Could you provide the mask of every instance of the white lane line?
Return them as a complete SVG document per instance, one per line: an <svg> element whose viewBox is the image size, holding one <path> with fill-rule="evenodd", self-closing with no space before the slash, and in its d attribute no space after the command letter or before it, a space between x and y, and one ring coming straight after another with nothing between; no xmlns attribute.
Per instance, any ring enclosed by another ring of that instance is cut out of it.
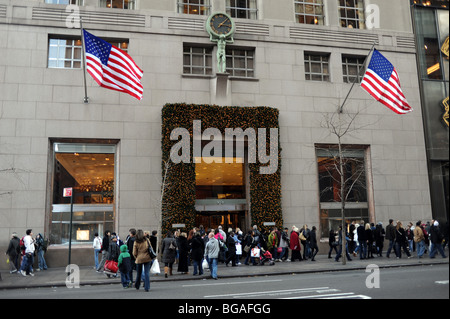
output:
<svg viewBox="0 0 450 319"><path fill-rule="evenodd" d="M445 280L447 281L435 281L436 284L449 284L449 280Z"/></svg>
<svg viewBox="0 0 450 319"><path fill-rule="evenodd" d="M311 292L319 290L329 289L329 287L318 287L314 288L294 289L284 290L280 290L266 291L258 292L238 293L228 294L214 295L204 296L204 298L213 298L228 297L232 297L236 298L239 297L258 296L274 294L298 293L305 292Z"/></svg>
<svg viewBox="0 0 450 319"><path fill-rule="evenodd" d="M283 298L280 299L292 299L290 300L297 299L371 299L371 297L363 295L355 295L354 293L350 292L351 293L346 293L326 294L317 295L301 296Z"/></svg>
<svg viewBox="0 0 450 319"><path fill-rule="evenodd" d="M249 283L247 284L255 283L259 283L276 282L280 282L284 280L262 280L264 281L260 281L236 282L219 282L207 284L198 284L186 285L182 285L182 287L195 287L210 286L227 285L231 285L240 284L238 285Z"/></svg>

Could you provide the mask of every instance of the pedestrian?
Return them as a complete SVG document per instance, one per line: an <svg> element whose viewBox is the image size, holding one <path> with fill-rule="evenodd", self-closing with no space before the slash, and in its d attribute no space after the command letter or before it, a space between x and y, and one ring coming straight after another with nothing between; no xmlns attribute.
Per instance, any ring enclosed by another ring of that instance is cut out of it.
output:
<svg viewBox="0 0 450 319"><path fill-rule="evenodd" d="M278 230L275 228L273 229L272 229L268 237L268 249L271 253L273 258L275 261L279 261L277 251L278 246L279 242L276 230Z"/></svg>
<svg viewBox="0 0 450 319"><path fill-rule="evenodd" d="M228 253L225 262L225 264L228 268L228 264L231 260L232 267L235 267L236 265L236 248L235 233L232 231L228 233L226 243Z"/></svg>
<svg viewBox="0 0 450 319"><path fill-rule="evenodd" d="M430 251L429 257L431 258L435 258L436 250L440 253L443 258L447 258L442 247L443 236L440 230L439 223L436 219L430 228L430 240L432 244Z"/></svg>
<svg viewBox="0 0 450 319"><path fill-rule="evenodd" d="M425 251L426 246L425 241L425 237L423 232L420 226L421 225L421 221L419 221L416 223L416 227L415 227L413 232L414 236L413 239L416 245L417 251L417 256L419 259L422 258L423 255Z"/></svg>
<svg viewBox="0 0 450 319"><path fill-rule="evenodd" d="M331 229L329 233L329 247L328 258L332 258L331 255L331 254L334 248L336 255L338 254L338 250L337 249L338 243L336 239L337 233L335 230Z"/></svg>
<svg viewBox="0 0 450 319"><path fill-rule="evenodd" d="M177 271L183 273L181 274L186 274L189 272L188 269L188 261L189 247L187 238L187 234L185 232L181 232L177 242L178 246L179 256L178 268Z"/></svg>
<svg viewBox="0 0 450 319"><path fill-rule="evenodd" d="M166 237L162 242L161 250L162 254L162 262L163 262L165 266L164 267L165 278L168 278L168 275L173 275L172 268L173 270L173 265L176 259L177 253L177 242L175 238L173 236L172 232L169 231L166 233Z"/></svg>
<svg viewBox="0 0 450 319"><path fill-rule="evenodd" d="M335 260L337 263L342 255L343 246L342 227L343 226L339 225L338 236L338 252L335 258ZM348 248L348 244L349 238L346 233L346 239L347 241L345 249L346 253L346 256L348 261L352 261L352 260L349 254Z"/></svg>
<svg viewBox="0 0 450 319"><path fill-rule="evenodd" d="M144 232L139 228L136 233L135 240L133 247L133 255L135 259L137 275L136 274L135 289L139 291L142 278L143 276L144 289L147 293L150 289L150 268L152 263L152 259L149 253L150 241L145 237Z"/></svg>
<svg viewBox="0 0 450 319"><path fill-rule="evenodd" d="M39 271L48 269L44 256L47 250L47 246L48 242L40 232L36 237L35 241L36 243L38 262L38 266L37 270Z"/></svg>
<svg viewBox="0 0 450 319"><path fill-rule="evenodd" d="M211 277L216 280L218 279L217 273L218 265L218 259L221 245L223 245L221 241L216 239L213 232L210 232L208 236L209 239L205 247L204 258L208 258L209 262L209 266L211 273Z"/></svg>
<svg viewBox="0 0 450 319"><path fill-rule="evenodd" d="M111 261L118 262L118 260L120 253L120 248L118 244L118 239L116 235L111 235L111 238L106 259L107 261ZM105 271L106 276L110 279L111 273ZM117 273L113 274L112 273L113 277L117 277Z"/></svg>
<svg viewBox="0 0 450 319"><path fill-rule="evenodd" d="M193 263L194 270L193 271L193 275L203 275L203 271L202 262L204 254L205 244L203 240L199 231L197 231L194 235L191 245L191 256Z"/></svg>
<svg viewBox="0 0 450 319"><path fill-rule="evenodd" d="M409 259L410 257L411 259L411 255L407 246L407 241L406 232L401 222L397 220L397 223L395 235L395 248L397 252L397 258L401 258L401 248L405 252Z"/></svg>
<svg viewBox="0 0 450 319"><path fill-rule="evenodd" d="M445 251L445 246L449 245L449 221L447 220L442 227L441 232L443 236L444 240L443 244L442 245L443 250Z"/></svg>
<svg viewBox="0 0 450 319"><path fill-rule="evenodd" d="M26 235L23 239L24 244L25 248L24 254L24 259L21 268L20 273L24 276L28 275L33 276L34 276L32 266L34 261L35 247L35 241L32 236L33 235L32 230L33 229L30 229L26 230Z"/></svg>
<svg viewBox="0 0 450 319"><path fill-rule="evenodd" d="M411 221L410 223L409 221L407 228L406 229L406 235L408 243L409 251L412 253L414 250L414 228L415 228Z"/></svg>
<svg viewBox="0 0 450 319"><path fill-rule="evenodd" d="M304 249L303 250L303 259L306 260L311 257L310 256L309 235L310 231L308 227L309 226L305 224L301 230L299 230L299 238Z"/></svg>
<svg viewBox="0 0 450 319"><path fill-rule="evenodd" d="M374 234L375 243L377 250L377 255L381 257L382 257L382 252L384 244L385 235L385 231L382 225L382 222L378 222L378 223L376 226Z"/></svg>
<svg viewBox="0 0 450 319"><path fill-rule="evenodd" d="M244 248L244 252L246 252L246 258L244 262L245 265L249 265L249 261L251 261L253 265L257 265L254 257L251 257L251 250L256 247L258 245L256 236L255 235L255 231L249 230L245 238L244 239L245 244Z"/></svg>
<svg viewBox="0 0 450 319"><path fill-rule="evenodd" d="M153 230L151 235L150 238L150 242L155 253L156 252L158 251L157 248L158 247L157 244L157 231L155 230Z"/></svg>
<svg viewBox="0 0 450 319"><path fill-rule="evenodd" d="M294 226L292 233L291 231L290 240L290 248L292 252L291 259L292 263L293 262L297 259L302 262L301 249L301 242L299 237L300 231L297 227Z"/></svg>
<svg viewBox="0 0 450 319"><path fill-rule="evenodd" d="M10 268L10 272L11 274L17 272L19 269L19 259L21 250L20 249L20 240L18 237L16 232L13 232L6 252L5 254L8 255Z"/></svg>
<svg viewBox="0 0 450 319"><path fill-rule="evenodd" d="M366 258L367 250L367 240L365 230L365 225L364 220L361 220L361 222L358 228L356 229L358 237L359 249L359 255L361 260Z"/></svg>
<svg viewBox="0 0 450 319"><path fill-rule="evenodd" d="M388 241L389 239L389 245L387 250L386 257L389 258L391 251L394 248L394 253L395 253L397 257L397 251L394 247L394 245L395 241L395 232L396 230L394 225L393 224L393 219L389 219L389 224L386 228L386 235L385 237Z"/></svg>
<svg viewBox="0 0 450 319"><path fill-rule="evenodd" d="M124 289L129 288L132 286L132 282L129 275L130 275L131 269L131 256L128 250L128 248L126 244L124 244L120 246L120 252L121 252L118 258L118 268L120 272L120 273L121 282Z"/></svg>
<svg viewBox="0 0 450 319"><path fill-rule="evenodd" d="M102 240L99 236L98 232L97 231L94 235L93 245L94 253L94 259L95 265L94 269L98 269L99 263L99 253L101 252Z"/></svg>
<svg viewBox="0 0 450 319"><path fill-rule="evenodd" d="M98 272L103 272L103 270L107 257L110 241L110 234L111 234L109 230L107 230L104 232L104 236L102 240L102 244L101 248L102 258L98 266L97 271Z"/></svg>
<svg viewBox="0 0 450 319"><path fill-rule="evenodd" d="M135 228L130 228L129 230L129 234L126 239L126 243L128 251L130 254L130 261L131 265L129 275L129 279L132 284L134 282L133 271L137 269L136 268L135 258L133 254L133 249L136 237L136 232L137 232Z"/></svg>
<svg viewBox="0 0 450 319"><path fill-rule="evenodd" d="M310 232L310 241L311 257L311 261L315 261L315 259L314 259L319 250L318 248L316 236L316 228L317 227L313 226Z"/></svg>
<svg viewBox="0 0 450 319"><path fill-rule="evenodd" d="M236 251L236 265L241 265L240 260L240 259L242 255L242 239L243 241L242 231L238 228L237 227L235 233L234 231L234 236Z"/></svg>
<svg viewBox="0 0 450 319"><path fill-rule="evenodd" d="M356 221L353 220L351 224L349 226L349 238L348 247L349 253L354 255L356 258L356 252L355 252L357 245L356 225Z"/></svg>
<svg viewBox="0 0 450 319"><path fill-rule="evenodd" d="M367 244L366 258L374 258L373 253L373 248L374 236L372 228L370 224L368 223L366 223L365 228L365 233Z"/></svg>
<svg viewBox="0 0 450 319"><path fill-rule="evenodd" d="M280 257L279 255L280 260L284 262L285 261L289 262L291 261L289 258L289 247L290 243L289 238L288 229L286 226L282 232L280 237L280 247L282 247L282 251Z"/></svg>

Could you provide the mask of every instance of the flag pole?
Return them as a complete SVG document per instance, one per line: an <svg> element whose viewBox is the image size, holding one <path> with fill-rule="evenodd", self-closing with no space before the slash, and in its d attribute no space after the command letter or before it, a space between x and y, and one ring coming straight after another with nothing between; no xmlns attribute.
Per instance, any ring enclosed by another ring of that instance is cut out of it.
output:
<svg viewBox="0 0 450 319"><path fill-rule="evenodd" d="M89 102L89 98L87 95L87 91L86 72L86 67L85 48L85 44L82 21L82 17L80 17L80 27L81 31L82 47L82 58L83 70L84 82L85 96L83 102L86 104L90 103Z"/></svg>
<svg viewBox="0 0 450 319"><path fill-rule="evenodd" d="M358 73L354 80L353 79L352 85L343 102L339 109L339 113L341 113L343 112L343 108L351 92L361 73L361 69L357 71L359 72ZM369 57L375 48L376 42L375 40L369 52L369 53L366 57L363 64L362 69L366 70L366 63Z"/></svg>

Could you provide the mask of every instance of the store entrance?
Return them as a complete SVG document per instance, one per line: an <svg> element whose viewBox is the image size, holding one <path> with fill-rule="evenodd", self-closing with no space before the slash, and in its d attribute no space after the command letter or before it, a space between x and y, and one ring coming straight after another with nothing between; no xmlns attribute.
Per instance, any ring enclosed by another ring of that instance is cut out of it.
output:
<svg viewBox="0 0 450 319"><path fill-rule="evenodd" d="M223 231L227 232L229 228L235 229L238 228L244 231L246 229L245 220L245 211L215 211L211 212L199 212L196 217L196 225L198 226L203 225L205 229L217 229L221 224Z"/></svg>

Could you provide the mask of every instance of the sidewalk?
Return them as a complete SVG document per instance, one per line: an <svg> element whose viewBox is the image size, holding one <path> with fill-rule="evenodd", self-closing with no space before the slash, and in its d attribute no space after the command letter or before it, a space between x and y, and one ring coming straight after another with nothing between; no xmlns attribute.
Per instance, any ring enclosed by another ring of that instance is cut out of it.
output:
<svg viewBox="0 0 450 319"><path fill-rule="evenodd" d="M219 262L218 273L219 280L228 278L260 276L267 276L285 274L294 274L327 272L342 271L365 271L366 267L371 264L377 265L381 270L384 268L418 266L441 264L449 264L449 258L443 258L439 255L432 260L427 255L419 260L417 257L405 258L397 259L393 253L390 258L382 257L377 257L370 259L360 260L359 257L354 257L352 261L347 261L347 265L342 265L342 260L336 263L333 259L328 259L327 255L317 255L315 262L309 260L298 262L276 262L274 266L269 266L267 262L264 266L240 265L232 268L231 264L227 267ZM67 276L65 268L49 268L48 270L42 271L35 271L33 276L26 276L16 273L10 274L9 271L1 271L2 281L0 281L0 289L13 289L47 287L57 287L66 286L66 280ZM120 278L108 278L102 273L97 273L92 266L80 267L80 286L89 285L120 284ZM174 264L173 275L166 279L163 272L164 266L160 262L161 274L157 275L151 275L151 281L201 280L210 278L210 271L205 271L203 276L192 276L193 266L189 267L189 274L181 274L177 273L177 265Z"/></svg>

